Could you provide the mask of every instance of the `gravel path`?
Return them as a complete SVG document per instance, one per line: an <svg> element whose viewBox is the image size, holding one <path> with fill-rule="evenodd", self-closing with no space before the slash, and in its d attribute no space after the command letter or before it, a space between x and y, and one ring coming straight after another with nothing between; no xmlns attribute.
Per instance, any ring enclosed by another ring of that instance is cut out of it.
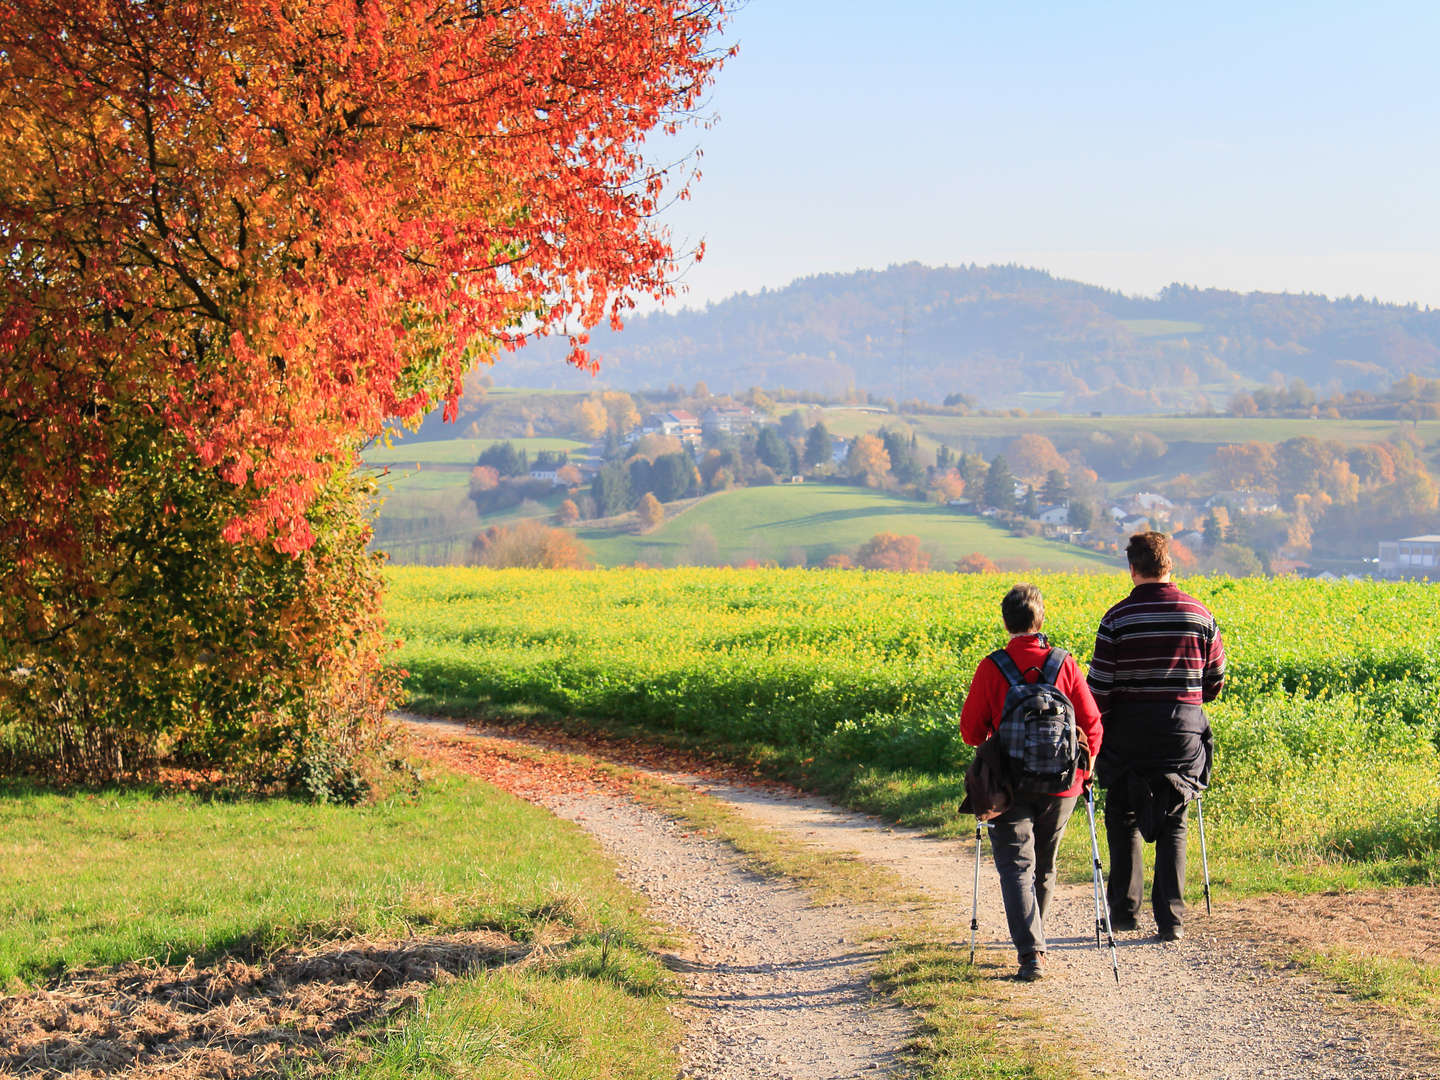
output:
<svg viewBox="0 0 1440 1080"><path fill-rule="evenodd" d="M1366 1023L1336 993L1299 974L1273 970L1252 946L1207 932L1203 911L1188 913L1186 939L1180 943L1159 943L1147 911L1137 932L1117 935L1121 984L1114 982L1109 953L1094 946L1094 902L1090 885L1059 888L1049 918L1050 964L1046 980L1023 989L1056 1016L1081 1024L1089 1043L1110 1066L1144 1077L1225 1080L1281 1078L1288 1080L1416 1080L1440 1078L1440 1059L1422 1057L1387 1032ZM893 828L819 800L781 796L736 786L706 786L709 793L766 825L837 851L847 850L891 868L938 903L945 920L968 935L974 842L937 840L913 830ZM1014 955L1006 932L998 882L986 843L982 866L980 912L982 941L1011 969ZM1069 827L1089 830L1082 803Z"/></svg>
<svg viewBox="0 0 1440 1080"><path fill-rule="evenodd" d="M681 976L690 1032L682 1049L684 1075L719 1080L766 1077L799 1080L832 1080L893 1072L898 1050L913 1033L910 1016L871 992L868 982L878 951L864 940L865 919L837 908L814 908L800 890L765 879L741 867L733 850L716 841L698 838L677 822L622 797L592 794L544 799L550 809L590 831L621 865L621 877L649 899L658 921L688 931L693 944L666 960Z"/></svg>
<svg viewBox="0 0 1440 1080"><path fill-rule="evenodd" d="M625 876L650 898L662 920L696 934L697 952L684 975L698 1019L687 1051L690 1075L709 1077L852 1077L890 1066L909 1026L899 1010L878 1008L864 988L871 952L857 937L857 916L844 908L808 908L803 896L742 870L727 847L687 836L684 827L618 796L591 794L543 799L557 812L581 824L621 861ZM1183 943L1159 943L1151 925L1117 937L1121 983L1113 981L1109 951L1095 948L1092 887L1061 885L1052 904L1048 977L1035 985L1014 984L1013 994L1033 1000L1069 1044L1088 1046L1087 1059L1098 1074L1189 1080L1436 1080L1440 1073L1431 1038L1395 1031L1313 979L1274 968L1252 944L1208 929L1203 911L1190 913ZM938 840L809 798L651 769L660 778L696 787L766 827L837 853L846 851L891 869L934 904L927 917L968 942L974 841ZM1003 979L1015 969L988 842L981 871L980 940L987 968ZM852 1024L865 1026L852 1057L842 1039ZM1069 827L1088 830L1082 803ZM495 731L486 734L498 740L522 741Z"/></svg>

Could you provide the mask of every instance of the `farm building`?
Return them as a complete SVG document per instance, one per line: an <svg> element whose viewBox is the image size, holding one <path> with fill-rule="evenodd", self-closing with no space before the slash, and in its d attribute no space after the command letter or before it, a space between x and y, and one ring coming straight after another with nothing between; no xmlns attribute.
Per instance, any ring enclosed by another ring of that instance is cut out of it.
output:
<svg viewBox="0 0 1440 1080"><path fill-rule="evenodd" d="M1378 571L1383 575L1392 576L1433 575L1440 566L1440 534L1426 534L1392 541L1383 541L1379 543Z"/></svg>

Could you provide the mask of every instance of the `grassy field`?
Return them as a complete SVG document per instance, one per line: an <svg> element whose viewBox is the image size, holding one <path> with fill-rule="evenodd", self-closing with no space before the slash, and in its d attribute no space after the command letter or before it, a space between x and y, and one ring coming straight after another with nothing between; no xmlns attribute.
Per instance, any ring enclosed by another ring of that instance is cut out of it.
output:
<svg viewBox="0 0 1440 1080"><path fill-rule="evenodd" d="M481 452L499 439L457 439L402 443L390 448L375 447L365 453L366 465L389 468L388 473L377 477L380 501L373 547L388 552L394 561L407 564L442 565L464 562L475 536L489 526L528 517L552 515L564 496L560 494L538 503L530 502L481 518L468 496L470 470ZM588 444L566 439L536 438L508 440L533 456L542 450L582 451Z"/></svg>
<svg viewBox="0 0 1440 1080"><path fill-rule="evenodd" d="M709 746L840 795L853 805L948 832L964 828L955 814L969 751L959 743L955 722L973 670L985 653L1003 643L997 603L1012 577L796 571L541 572L425 571L396 568L389 608L417 708L470 715L515 707ZM1440 611L1432 586L1221 578L1185 583L1217 612L1232 659L1226 695L1210 709L1217 739L1217 775L1206 802L1216 886L1235 893L1440 881ZM1129 589L1118 574L1036 576L1047 596L1051 639L1086 659L1100 613Z"/></svg>
<svg viewBox="0 0 1440 1080"><path fill-rule="evenodd" d="M836 410L825 413L825 422L833 433L850 437L875 430L887 423L904 423L915 428L919 434L957 446L968 440L1010 440L1029 433L1045 434L1057 443L1077 440L1095 432L1118 436L1150 431L1168 444L1189 444L1208 447L1249 441L1278 442L1304 435L1351 445L1383 441L1400 429L1416 434L1427 445L1440 440L1440 421L1351 420L1133 415L1026 417L988 416L959 417L906 414L882 418L869 413Z"/></svg>
<svg viewBox="0 0 1440 1080"><path fill-rule="evenodd" d="M647 949L654 939L638 897L616 882L611 865L579 829L482 784L442 774L413 796L361 809L309 805L283 800L220 801L139 791L54 794L11 784L0 791L0 985L13 989L77 967L107 966L133 960L205 963L227 952L261 963L278 947L341 939L490 929L518 942L544 940L549 946L538 963L493 966L432 989L413 1017L374 1037L361 1034L343 1074L350 1077L535 1075L659 1080L674 1073L675 1022L667 1015L664 971Z"/></svg>
<svg viewBox="0 0 1440 1080"><path fill-rule="evenodd" d="M739 489L710 497L646 535L580 528L578 533L601 565L647 564L665 566L694 562L759 560L790 561L802 555L806 564L816 565L833 553L849 553L881 531L919 537L923 548L934 553L933 566L946 569L971 552L983 552L1003 567L1098 571L1114 569L1114 562L1088 550L1040 538L1014 537L987 519L854 486L803 484Z"/></svg>
<svg viewBox="0 0 1440 1080"><path fill-rule="evenodd" d="M8 869L0 879L0 985L17 978L27 981L75 967L114 964L138 958L207 958L227 951L268 950L345 930L361 934L402 934L416 926L444 929L490 928L523 936L531 932L542 911L564 911L585 928L615 923L634 929L634 900L618 888L579 831L555 824L544 812L475 784L442 778L426 786L420 796L356 810L271 799L230 802L138 791L55 794L13 784L0 788L0 858Z"/></svg>
<svg viewBox="0 0 1440 1080"><path fill-rule="evenodd" d="M481 453L496 443L509 441L519 450L527 451L533 459L537 453L544 451L565 451L572 454L587 451L590 444L571 439L559 438L517 438L508 440L495 438L457 438L452 439L421 441L400 441L388 447L376 445L365 450L362 455L365 465L403 467L419 464L473 466Z"/></svg>

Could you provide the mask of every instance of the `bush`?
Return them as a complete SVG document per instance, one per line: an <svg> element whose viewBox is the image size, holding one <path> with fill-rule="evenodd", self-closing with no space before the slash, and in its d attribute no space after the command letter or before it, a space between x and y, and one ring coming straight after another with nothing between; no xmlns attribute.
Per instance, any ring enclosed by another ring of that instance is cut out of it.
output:
<svg viewBox="0 0 1440 1080"><path fill-rule="evenodd" d="M590 565L589 550L569 532L547 526L531 518L512 526L492 526L476 538L471 549L471 564L497 568L522 567L549 569L583 569Z"/></svg>
<svg viewBox="0 0 1440 1080"><path fill-rule="evenodd" d="M7 766L63 782L102 783L124 778L151 778L163 759L215 767L247 783L311 787L296 771L323 736L335 770L357 778L326 790L326 796L359 797L367 767L362 760L385 743L385 717L398 694L397 675L381 667L387 645L379 612L382 586L376 559L366 553L368 494L348 475L331 482L306 516L317 542L297 558L278 553L270 545L222 541L221 528L249 495L190 462L176 440L152 430L122 449L143 460L122 462L113 492L99 491L69 509L97 538L86 558L64 569L39 560L15 568L1 596L4 634L0 639L0 718L8 735Z"/></svg>
<svg viewBox="0 0 1440 1080"><path fill-rule="evenodd" d="M923 572L929 570L931 555L921 550L919 538L913 535L901 536L889 533L878 533L856 551L855 562L863 568L904 572Z"/></svg>

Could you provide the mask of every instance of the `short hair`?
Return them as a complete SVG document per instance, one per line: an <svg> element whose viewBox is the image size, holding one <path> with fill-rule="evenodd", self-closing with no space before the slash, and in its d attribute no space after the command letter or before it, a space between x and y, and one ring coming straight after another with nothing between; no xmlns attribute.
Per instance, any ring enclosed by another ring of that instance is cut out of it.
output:
<svg viewBox="0 0 1440 1080"><path fill-rule="evenodd" d="M1159 578L1172 570L1173 563L1169 550L1168 537L1163 533L1152 531L1132 535L1127 546L1126 553L1129 564L1142 578Z"/></svg>
<svg viewBox="0 0 1440 1080"><path fill-rule="evenodd" d="M1040 629L1044 617L1044 607L1042 595L1038 586L1028 583L1019 583L1012 587L1001 601L1001 613L1006 630L1011 633L1025 633Z"/></svg>

